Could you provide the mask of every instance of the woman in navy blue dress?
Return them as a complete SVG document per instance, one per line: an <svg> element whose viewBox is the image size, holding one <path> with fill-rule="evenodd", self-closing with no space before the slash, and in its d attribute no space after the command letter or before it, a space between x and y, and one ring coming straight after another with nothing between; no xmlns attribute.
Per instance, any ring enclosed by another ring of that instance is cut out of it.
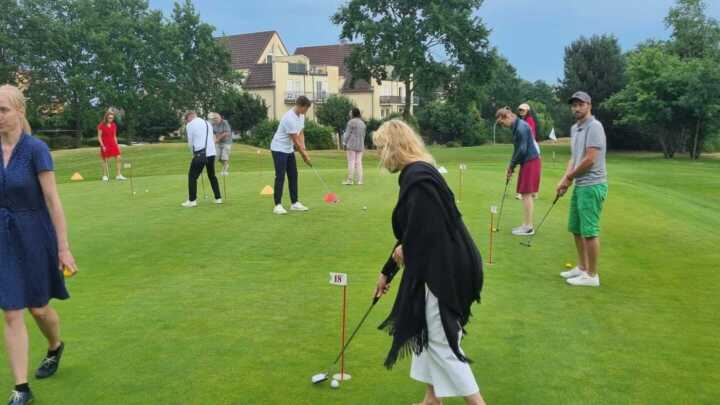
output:
<svg viewBox="0 0 720 405"><path fill-rule="evenodd" d="M67 268L70 273L76 272L77 268L68 244L64 214L55 183L52 159L46 144L30 135L30 127L25 117L26 106L22 93L15 86L0 86L0 161L0 307L3 311L5 323L5 344L16 385L11 395L9 405L29 404L33 396L28 384L28 334L23 315L24 309L29 309L39 328L48 341L49 350L35 374L38 379L50 377L57 371L64 347L60 337L60 322L57 312L48 305L51 298L66 300L69 296L65 287L62 269Z"/></svg>

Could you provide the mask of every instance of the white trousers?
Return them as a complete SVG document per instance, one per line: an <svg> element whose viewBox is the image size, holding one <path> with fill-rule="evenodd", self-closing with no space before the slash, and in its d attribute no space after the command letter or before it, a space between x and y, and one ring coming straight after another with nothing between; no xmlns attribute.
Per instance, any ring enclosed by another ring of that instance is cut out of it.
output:
<svg viewBox="0 0 720 405"><path fill-rule="evenodd" d="M438 398L447 397L464 397L478 393L479 389L469 364L460 361L454 354L449 345L442 325L438 301L426 285L426 319L428 331L429 343L428 347L423 349L419 356L413 354L410 375L412 379L428 384L433 386L435 394ZM461 331L458 336L458 345L462 337Z"/></svg>

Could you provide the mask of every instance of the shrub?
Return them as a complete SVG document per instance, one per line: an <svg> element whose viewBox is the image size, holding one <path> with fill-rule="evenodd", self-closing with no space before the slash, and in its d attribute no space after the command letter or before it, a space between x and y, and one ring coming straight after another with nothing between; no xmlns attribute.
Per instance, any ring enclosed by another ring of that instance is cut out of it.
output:
<svg viewBox="0 0 720 405"><path fill-rule="evenodd" d="M309 149L319 150L326 149L332 149L336 146L333 140L334 130L332 127L319 124L313 121L307 120L305 123L305 128L304 130L306 145Z"/></svg>
<svg viewBox="0 0 720 405"><path fill-rule="evenodd" d="M279 125L279 121L275 120L263 120L251 130L246 142L251 145L267 149L269 148L273 137Z"/></svg>

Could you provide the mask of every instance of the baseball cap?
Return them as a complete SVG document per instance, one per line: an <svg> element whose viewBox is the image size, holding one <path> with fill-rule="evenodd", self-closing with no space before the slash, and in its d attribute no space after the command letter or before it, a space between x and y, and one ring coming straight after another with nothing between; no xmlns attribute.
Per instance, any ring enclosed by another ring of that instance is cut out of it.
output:
<svg viewBox="0 0 720 405"><path fill-rule="evenodd" d="M585 92L581 91L579 91L574 93L570 99L568 100L568 104L572 104L573 100L578 100L587 103L591 103L591 98L589 94Z"/></svg>

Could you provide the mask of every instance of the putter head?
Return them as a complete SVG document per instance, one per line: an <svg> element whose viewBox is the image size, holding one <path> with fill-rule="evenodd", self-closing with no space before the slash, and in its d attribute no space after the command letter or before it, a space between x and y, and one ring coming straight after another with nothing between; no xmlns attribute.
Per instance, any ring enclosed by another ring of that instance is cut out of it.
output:
<svg viewBox="0 0 720 405"><path fill-rule="evenodd" d="M529 241L525 241L527 242L520 242L520 244L524 246L529 248L530 246L531 248L531 242Z"/></svg>
<svg viewBox="0 0 720 405"><path fill-rule="evenodd" d="M318 373L320 374L313 375L311 379L312 383L314 384L318 384L323 382L327 380L328 379L328 375L325 373Z"/></svg>

